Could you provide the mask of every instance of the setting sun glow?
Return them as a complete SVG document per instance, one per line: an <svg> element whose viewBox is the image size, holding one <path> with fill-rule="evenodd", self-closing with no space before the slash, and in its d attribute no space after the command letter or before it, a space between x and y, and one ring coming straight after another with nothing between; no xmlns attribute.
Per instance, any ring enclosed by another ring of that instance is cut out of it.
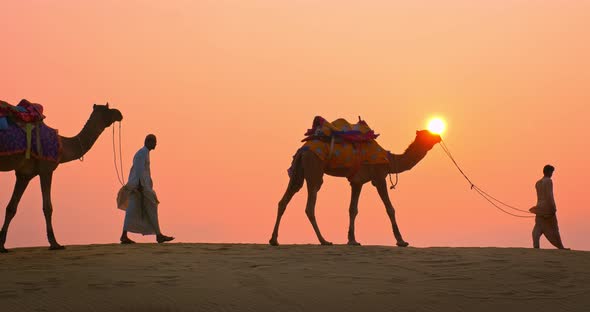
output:
<svg viewBox="0 0 590 312"><path fill-rule="evenodd" d="M432 118L428 123L427 129L431 132L439 135L443 133L446 127L445 122L440 118Z"/></svg>

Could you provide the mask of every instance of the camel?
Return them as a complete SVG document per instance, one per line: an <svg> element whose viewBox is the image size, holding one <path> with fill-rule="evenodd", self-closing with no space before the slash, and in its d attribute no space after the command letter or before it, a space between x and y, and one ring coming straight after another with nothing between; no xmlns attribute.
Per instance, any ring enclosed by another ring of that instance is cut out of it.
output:
<svg viewBox="0 0 590 312"><path fill-rule="evenodd" d="M15 171L16 176L16 180L12 196L6 208L5 220L2 228L0 231L0 252L4 253L9 251L4 247L6 240L9 226L17 211L18 204L31 179L39 175L42 193L43 203L43 210L46 222L47 236L50 246L49 250L58 250L66 248L58 243L55 237L52 225L52 213L53 209L51 199L51 188L53 171L57 168L59 164L69 162L73 160L79 159L87 153L104 130L116 121L121 121L123 117L120 111L116 109L110 109L108 105L94 105L93 110L88 120L81 131L74 137L60 137L62 144L62 148L58 162L31 158L27 160L24 153L5 156L0 156L0 171Z"/></svg>
<svg viewBox="0 0 590 312"><path fill-rule="evenodd" d="M433 146L441 141L440 136L427 130L416 131L416 137L403 154L399 155L388 153L389 164L363 164L353 177L349 178L351 189L351 199L349 209L350 221L348 235L348 245L360 245L355 238L355 219L358 213L358 202L362 187L365 183L370 181L376 188L380 197L383 202L392 225L393 233L399 247L405 247L409 245L402 237L395 218L395 210L389 198L386 180L388 174L397 174L411 169L420 161ZM302 188L305 180L308 194L305 212L314 229L316 235L322 245L333 245L323 237L317 224L315 216L315 206L318 192L323 182L323 174L338 177L348 177L350 173L350 168L340 168L334 169L326 167L326 163L319 158L312 150L299 151L294 157L293 164L293 172L286 191L278 204L278 211L275 225L269 244L275 246L279 245L278 234L280 222L288 204L294 195Z"/></svg>

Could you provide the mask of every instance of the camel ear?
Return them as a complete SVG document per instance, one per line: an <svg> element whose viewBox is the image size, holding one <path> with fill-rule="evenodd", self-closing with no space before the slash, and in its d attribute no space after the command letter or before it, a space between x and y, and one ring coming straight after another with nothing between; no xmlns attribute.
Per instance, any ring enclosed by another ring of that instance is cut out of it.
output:
<svg viewBox="0 0 590 312"><path fill-rule="evenodd" d="M95 103L93 106L93 109L95 109L97 105Z"/></svg>
<svg viewBox="0 0 590 312"><path fill-rule="evenodd" d="M107 101L106 106L108 109L109 107L109 103Z"/></svg>

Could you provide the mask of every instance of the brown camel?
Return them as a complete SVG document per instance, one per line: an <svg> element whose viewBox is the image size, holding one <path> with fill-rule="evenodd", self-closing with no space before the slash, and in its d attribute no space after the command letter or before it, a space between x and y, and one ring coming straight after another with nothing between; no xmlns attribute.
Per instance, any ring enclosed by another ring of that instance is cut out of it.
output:
<svg viewBox="0 0 590 312"><path fill-rule="evenodd" d="M53 209L51 201L51 188L53 171L57 168L60 163L64 163L81 158L85 154L89 151L104 129L108 127L116 121L122 121L122 115L120 111L116 109L111 109L106 105L94 105L93 110L87 122L79 134L74 137L69 138L60 136L62 144L62 150L60 156L59 163L47 160L35 159L34 158L26 159L24 153L6 156L0 156L0 171L15 171L16 177L16 181L13 193L6 209L5 220L2 228L0 232L0 252L8 252L4 247L6 240L9 225L16 213L18 204L31 179L39 174L43 201L43 210L46 222L47 233L47 237L50 244L50 250L65 249L56 240L52 225L52 213Z"/></svg>
<svg viewBox="0 0 590 312"><path fill-rule="evenodd" d="M403 240L395 218L395 210L389 199L386 178L389 173L400 173L411 169L420 161L433 146L441 141L441 137L426 130L416 131L416 139L409 146L403 154L399 155L389 153L389 163L373 165L363 164L355 175L350 179L351 191L351 200L349 209L350 221L348 236L348 245L361 245L356 241L354 224L358 211L358 202L362 187L365 183L370 181L376 188L384 204L392 225L394 235L397 241L397 246L404 247L410 245ZM313 151L307 150L297 153L293 161L293 172L286 191L278 205L278 212L274 229L269 243L274 246L278 245L278 235L280 220L294 194L302 188L305 180L307 184L308 198L305 212L319 240L322 245L331 245L332 243L324 239L317 224L315 216L315 206L318 192L323 182L323 174L338 177L347 177L350 173L350 169L346 168L336 169L326 168L326 163L319 158Z"/></svg>

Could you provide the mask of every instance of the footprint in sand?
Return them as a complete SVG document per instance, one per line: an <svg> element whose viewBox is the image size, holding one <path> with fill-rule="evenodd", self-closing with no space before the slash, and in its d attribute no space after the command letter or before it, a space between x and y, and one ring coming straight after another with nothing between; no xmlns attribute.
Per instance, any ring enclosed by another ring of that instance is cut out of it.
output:
<svg viewBox="0 0 590 312"><path fill-rule="evenodd" d="M104 283L89 283L88 286L89 288L98 289L107 289L111 288L110 286Z"/></svg>
<svg viewBox="0 0 590 312"><path fill-rule="evenodd" d="M114 283L114 285L122 287L131 287L136 285L137 283L134 281L129 281L121 280L123 281L118 281Z"/></svg>
<svg viewBox="0 0 590 312"><path fill-rule="evenodd" d="M555 294L556 292L554 289L546 288L542 289L532 289L526 290L530 293L537 295L548 295Z"/></svg>
<svg viewBox="0 0 590 312"><path fill-rule="evenodd" d="M15 283L22 286L22 290L26 292L34 292L44 289L35 283L31 282L17 282Z"/></svg>
<svg viewBox="0 0 590 312"><path fill-rule="evenodd" d="M18 292L14 290L0 290L0 298L7 298L5 299L14 298L18 298L19 296Z"/></svg>
<svg viewBox="0 0 590 312"><path fill-rule="evenodd" d="M397 284L407 282L408 278L398 277L395 276L390 278L387 280L391 283Z"/></svg>
<svg viewBox="0 0 590 312"><path fill-rule="evenodd" d="M252 264L248 266L251 268L263 268L270 267L270 265L264 264Z"/></svg>
<svg viewBox="0 0 590 312"><path fill-rule="evenodd" d="M160 281L155 281L156 284L163 286L177 286L178 284L179 283L175 280L170 281L164 280L158 280Z"/></svg>
<svg viewBox="0 0 590 312"><path fill-rule="evenodd" d="M62 279L61 279L54 277L50 277L45 279L46 284L51 288L53 288L59 286L63 283Z"/></svg>
<svg viewBox="0 0 590 312"><path fill-rule="evenodd" d="M504 259L491 259L488 261L495 263L505 263L509 262L508 260Z"/></svg>
<svg viewBox="0 0 590 312"><path fill-rule="evenodd" d="M147 276L155 279L154 283L165 286L175 286L177 285L180 278L180 276L174 275L156 275L152 276Z"/></svg>

